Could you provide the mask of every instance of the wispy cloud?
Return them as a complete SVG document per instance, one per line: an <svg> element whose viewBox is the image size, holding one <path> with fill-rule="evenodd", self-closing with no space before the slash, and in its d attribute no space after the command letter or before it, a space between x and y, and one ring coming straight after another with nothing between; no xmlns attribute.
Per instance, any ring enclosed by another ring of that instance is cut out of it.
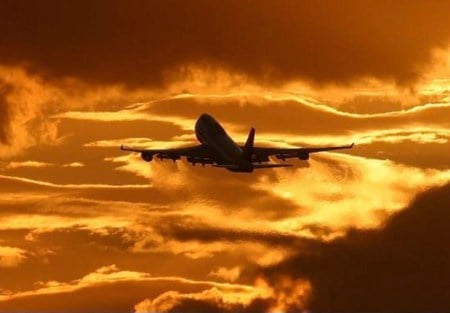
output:
<svg viewBox="0 0 450 313"><path fill-rule="evenodd" d="M97 184L57 184L49 182L42 181L30 179L22 177L17 177L4 175L0 175L0 180L13 181L41 186L45 187L67 189L89 189L93 188L102 189L132 189L139 188L139 189L152 187L148 184L138 185L119 185Z"/></svg>
<svg viewBox="0 0 450 313"><path fill-rule="evenodd" d="M84 167L85 166L83 163L79 162L75 162L63 164L58 164L45 162L35 161L25 161L21 162L12 162L6 163L3 169L7 169L28 168L38 168L55 167L76 168Z"/></svg>
<svg viewBox="0 0 450 313"><path fill-rule="evenodd" d="M102 267L80 278L70 282L60 282L56 281L36 282L37 289L28 291L24 291L6 295L0 295L0 302L14 299L32 296L39 296L51 294L70 293L85 288L102 285L123 282L171 282L190 285L196 285L214 287L226 290L233 290L245 292L255 292L255 287L241 284L221 283L210 281L193 280L181 277L171 276L163 276L155 277L145 272L130 271L124 270L120 270L115 264Z"/></svg>

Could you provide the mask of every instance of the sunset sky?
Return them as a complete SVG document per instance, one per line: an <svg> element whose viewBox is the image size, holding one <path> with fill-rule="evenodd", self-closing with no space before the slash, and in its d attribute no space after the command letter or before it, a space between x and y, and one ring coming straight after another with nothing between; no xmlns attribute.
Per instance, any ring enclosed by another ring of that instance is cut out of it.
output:
<svg viewBox="0 0 450 313"><path fill-rule="evenodd" d="M40 1L0 0L0 312L213 312L388 311L450 311L450 1L388 0L301 1L285 0L232 1L188 0L148 1ZM293 168L258 170L251 174L233 173L217 168L190 165L184 161L144 162L139 155L120 152L120 144L151 148L168 148L196 144L193 128L196 118L205 111L218 119L237 142L244 142L251 126L256 128L256 145L285 147L356 144L351 151L315 154L308 162L292 159Z"/></svg>

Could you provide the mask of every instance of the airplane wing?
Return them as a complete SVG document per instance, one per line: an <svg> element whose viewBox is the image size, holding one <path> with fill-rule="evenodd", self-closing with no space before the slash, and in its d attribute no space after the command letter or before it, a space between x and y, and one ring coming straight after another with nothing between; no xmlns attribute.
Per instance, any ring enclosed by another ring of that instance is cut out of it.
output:
<svg viewBox="0 0 450 313"><path fill-rule="evenodd" d="M291 167L294 165L290 164L253 164L253 169L274 168L287 167ZM225 168L232 169L237 167L235 166L237 165L229 164L214 164L213 167ZM240 168L238 167L236 168L238 169Z"/></svg>
<svg viewBox="0 0 450 313"><path fill-rule="evenodd" d="M162 160L165 159L170 159L174 161L181 159L181 157L186 157L189 162L194 163L212 164L213 162L207 149L202 145L198 145L194 146L177 148L167 149L145 149L133 148L121 145L120 149L123 151L128 151L133 152L140 153L142 158L143 159L148 162L152 161L153 157L156 157Z"/></svg>
<svg viewBox="0 0 450 313"><path fill-rule="evenodd" d="M254 161L268 161L268 156L275 156L279 159L284 160L290 158L298 158L302 160L309 160L309 154L319 152L337 150L346 149L350 149L354 146L354 142L350 145L338 146L321 147L299 148L290 148L254 147L253 149Z"/></svg>

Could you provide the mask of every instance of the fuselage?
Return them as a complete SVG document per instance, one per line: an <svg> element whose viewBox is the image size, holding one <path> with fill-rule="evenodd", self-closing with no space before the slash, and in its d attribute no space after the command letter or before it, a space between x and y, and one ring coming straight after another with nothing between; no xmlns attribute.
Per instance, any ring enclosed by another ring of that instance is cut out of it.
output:
<svg viewBox="0 0 450 313"><path fill-rule="evenodd" d="M228 135L224 129L213 117L208 114L202 114L198 119L195 125L195 133L198 140L201 144L207 147L211 154L214 162L220 165L231 165L228 169L232 171L245 172L253 172L253 167L252 162L243 157L243 151L239 145Z"/></svg>

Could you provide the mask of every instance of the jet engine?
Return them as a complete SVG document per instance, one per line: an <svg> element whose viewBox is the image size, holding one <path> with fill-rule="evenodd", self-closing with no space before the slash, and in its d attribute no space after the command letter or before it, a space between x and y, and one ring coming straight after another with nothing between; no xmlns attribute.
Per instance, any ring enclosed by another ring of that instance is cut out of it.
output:
<svg viewBox="0 0 450 313"><path fill-rule="evenodd" d="M153 154L146 152L142 152L141 154L141 158L145 161L147 162L151 162L153 159Z"/></svg>
<svg viewBox="0 0 450 313"><path fill-rule="evenodd" d="M309 153L299 153L298 156L299 159L302 160L309 160Z"/></svg>

